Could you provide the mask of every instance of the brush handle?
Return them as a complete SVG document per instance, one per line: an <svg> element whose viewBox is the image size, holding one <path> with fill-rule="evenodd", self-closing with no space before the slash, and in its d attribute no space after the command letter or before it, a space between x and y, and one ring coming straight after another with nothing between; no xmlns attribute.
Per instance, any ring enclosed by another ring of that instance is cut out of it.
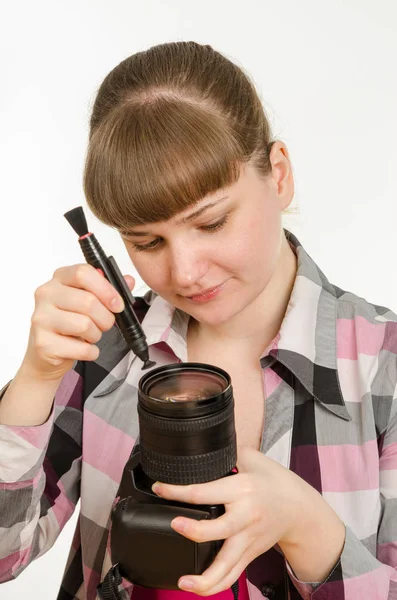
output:
<svg viewBox="0 0 397 600"><path fill-rule="evenodd" d="M135 299L124 278L113 256L107 257L107 262L111 269L120 286L125 293L121 295L125 298L131 306L135 303Z"/></svg>
<svg viewBox="0 0 397 600"><path fill-rule="evenodd" d="M115 314L116 323L128 346L143 362L147 361L149 357L148 347L145 334L142 328L133 308L134 299L116 262L113 256L107 257L101 246L93 233L89 235L79 238L80 245L87 263L98 269L101 269L105 277L114 287L123 299L125 307L123 311Z"/></svg>

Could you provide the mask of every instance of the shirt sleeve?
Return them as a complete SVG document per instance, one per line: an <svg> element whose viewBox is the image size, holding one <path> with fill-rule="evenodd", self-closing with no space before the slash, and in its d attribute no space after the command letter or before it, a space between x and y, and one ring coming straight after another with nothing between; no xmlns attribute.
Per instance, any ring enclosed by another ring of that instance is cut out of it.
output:
<svg viewBox="0 0 397 600"><path fill-rule="evenodd" d="M20 426L0 425L0 583L14 579L34 560L49 550L73 513L80 496L83 400L83 363L77 362L72 369L65 374L55 395L51 412L46 422L37 426ZM2 391L0 398L4 395L8 385Z"/></svg>
<svg viewBox="0 0 397 600"><path fill-rule="evenodd" d="M312 584L300 581L295 576L290 566L286 563L287 571L292 582L302 598L306 600L356 600L362 598L369 600L392 600L397 599L397 397L392 402L392 406L388 426L380 441L380 460L379 464L381 516L377 533L377 552L375 557L358 538L350 528L346 526L345 543L340 558L327 578L319 584Z"/></svg>

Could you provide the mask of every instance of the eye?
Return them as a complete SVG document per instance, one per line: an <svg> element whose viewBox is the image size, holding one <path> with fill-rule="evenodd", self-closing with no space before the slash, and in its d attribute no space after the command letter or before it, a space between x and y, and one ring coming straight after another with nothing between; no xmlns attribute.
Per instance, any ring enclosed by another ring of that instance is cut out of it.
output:
<svg viewBox="0 0 397 600"><path fill-rule="evenodd" d="M133 249L138 252L141 251L153 251L157 249L161 243L161 238L157 238L146 244L142 245L133 243L132 244ZM228 219L228 215L227 215L215 223L200 227L201 230L208 232L214 232L220 230L226 223Z"/></svg>
<svg viewBox="0 0 397 600"><path fill-rule="evenodd" d="M216 231L222 228L226 223L228 219L228 216L226 216L217 222L206 226L202 226L201 229L207 231Z"/></svg>
<svg viewBox="0 0 397 600"><path fill-rule="evenodd" d="M147 244L143 245L140 245L133 243L132 244L133 249L137 251L149 251L157 248L159 242L159 238L156 238L156 239Z"/></svg>

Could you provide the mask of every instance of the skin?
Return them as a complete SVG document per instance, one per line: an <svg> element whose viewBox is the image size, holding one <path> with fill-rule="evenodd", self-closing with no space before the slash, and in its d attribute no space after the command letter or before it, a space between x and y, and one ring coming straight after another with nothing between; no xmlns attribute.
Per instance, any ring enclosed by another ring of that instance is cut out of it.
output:
<svg viewBox="0 0 397 600"><path fill-rule="evenodd" d="M242 167L239 180L233 185L203 199L197 206L191 207L169 221L135 227L122 237L133 264L147 285L170 303L191 315L189 325L190 333L196 337L220 345L233 341L246 347L249 353L255 355L271 341L279 330L292 288L296 270L296 258L285 238L281 220L282 211L290 204L293 197L294 183L286 147L277 142L272 148L273 174L265 183L251 166ZM225 286L221 294L209 303L197 304L185 297L196 294L225 282ZM230 198L207 210L191 223L177 224L180 219L207 204L225 196ZM226 215L227 221L224 226L216 231L206 231L202 228L219 223ZM148 250L136 251L134 244L141 245L158 244ZM149 235L139 236L133 234L137 231L146 231Z"/></svg>
<svg viewBox="0 0 397 600"><path fill-rule="evenodd" d="M147 285L170 303L189 314L188 343L237 348L249 358L257 359L279 331L288 304L296 273L296 257L285 238L282 226L282 213L291 203L294 193L293 175L286 145L276 141L271 150L272 173L264 182L250 165L242 166L238 182L205 198L168 221L135 227L122 237L133 264ZM171 525L180 534L199 542L218 539L226 540L212 565L200 576L185 575L179 582L179 587L206 596L229 588L251 561L277 543L298 579L305 581L321 581L327 577L342 552L345 536L345 526L318 492L297 475L252 448L240 446L238 450L238 474L233 477L203 484L180 486L156 483L154 491L165 498L195 504L225 504L226 514L213 521L198 521L182 518L175 519ZM199 293L226 282L220 295L207 303L197 304L185 297ZM224 196L229 196L190 222L180 222L181 218ZM227 221L219 230L209 231L203 228L220 222L226 215ZM149 245L153 247L139 250L136 246ZM137 235L137 231L144 231L146 235Z"/></svg>

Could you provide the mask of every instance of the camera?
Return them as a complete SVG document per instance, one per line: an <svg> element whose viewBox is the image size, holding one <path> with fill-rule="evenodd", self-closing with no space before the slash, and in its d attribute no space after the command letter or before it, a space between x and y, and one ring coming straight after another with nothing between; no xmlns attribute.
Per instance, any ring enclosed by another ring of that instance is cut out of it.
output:
<svg viewBox="0 0 397 600"><path fill-rule="evenodd" d="M166 365L149 371L139 381L138 392L139 440L125 466L117 495L121 498L113 508L110 538L112 564L117 567L117 575L143 587L178 590L177 580L185 574L200 574L211 564L224 541L195 542L174 531L169 524L175 517L182 516L199 520L217 518L226 511L223 505L196 505L166 500L157 496L151 488L155 481L181 485L207 482L234 474L237 456L233 393L230 376L226 371L212 365L186 362Z"/></svg>

